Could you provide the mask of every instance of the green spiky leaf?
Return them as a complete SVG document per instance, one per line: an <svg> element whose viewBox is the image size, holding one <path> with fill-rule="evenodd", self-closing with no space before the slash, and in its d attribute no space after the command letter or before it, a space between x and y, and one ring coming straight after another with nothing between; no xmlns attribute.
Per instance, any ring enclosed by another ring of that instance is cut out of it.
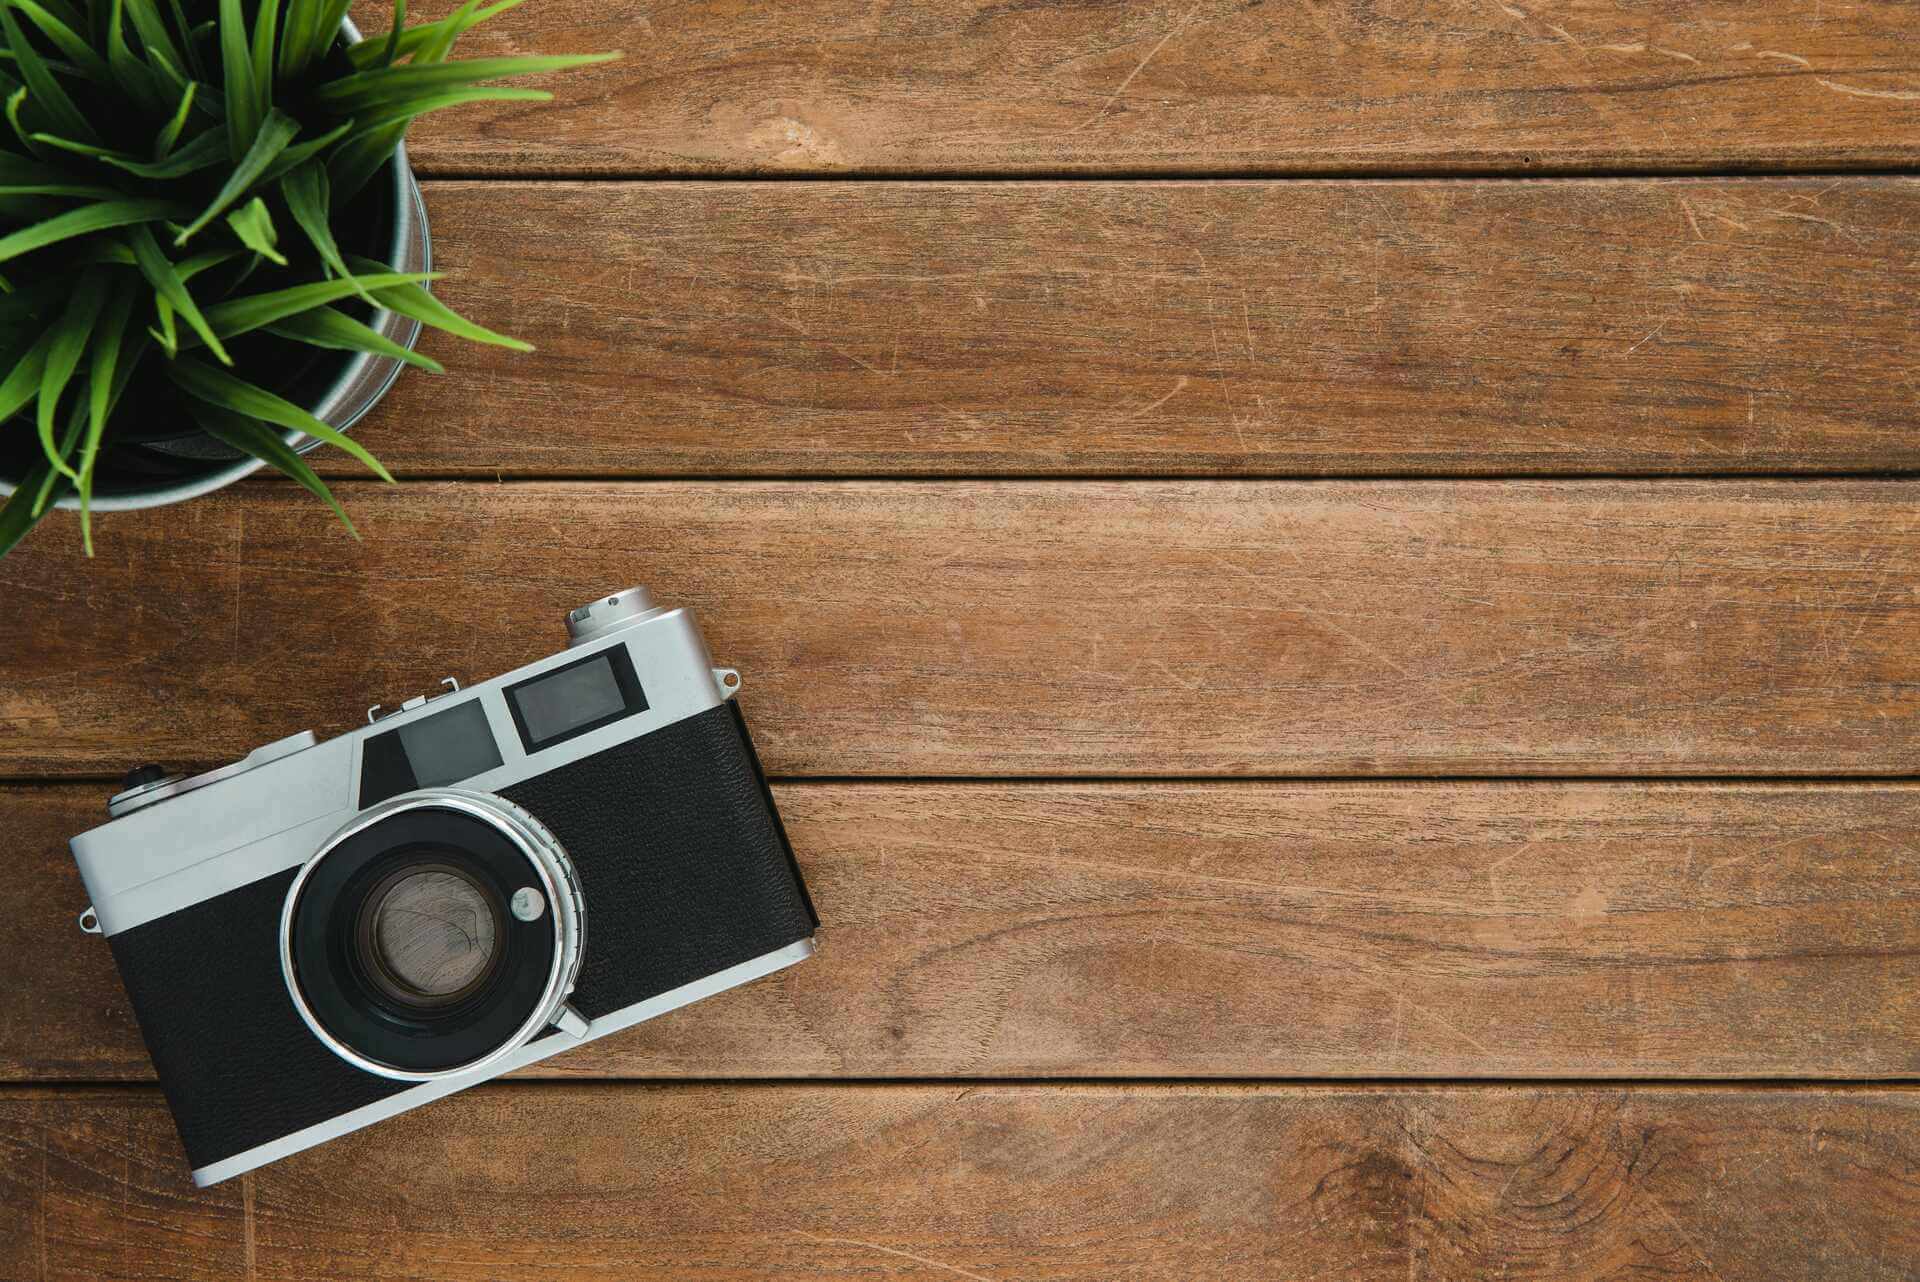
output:
<svg viewBox="0 0 1920 1282"><path fill-rule="evenodd" d="M84 422L84 407L77 403L68 411L66 427L51 453L50 472L42 481L34 497L34 516L39 517L54 499L57 492L63 492L70 484L70 470L64 466L65 460L72 456L82 434Z"/></svg>
<svg viewBox="0 0 1920 1282"><path fill-rule="evenodd" d="M19 354L5 378L0 381L0 422L9 418L37 397L48 349L52 340L51 330L45 332L25 351Z"/></svg>
<svg viewBox="0 0 1920 1282"><path fill-rule="evenodd" d="M85 197L96 200L120 199L121 193L111 187L82 180L65 170L0 150L0 194Z"/></svg>
<svg viewBox="0 0 1920 1282"><path fill-rule="evenodd" d="M365 448L303 408L267 390L194 359L183 358L169 365L168 376L176 385L196 399L231 412L299 431L342 449L390 484L394 478Z"/></svg>
<svg viewBox="0 0 1920 1282"><path fill-rule="evenodd" d="M81 445L77 484L80 499L83 548L86 556L93 556L91 508L94 473L117 383L123 388L125 382L119 358L135 302L135 290L123 287L112 294L99 324L100 340L92 349L88 374L87 403L87 430Z"/></svg>
<svg viewBox="0 0 1920 1282"><path fill-rule="evenodd" d="M65 310L52 326L37 399L37 425L43 449L57 470L76 482L80 475L65 461L64 452L57 452L54 423L60 400L85 351L106 297L106 281L102 270L94 269L82 273Z"/></svg>
<svg viewBox="0 0 1920 1282"><path fill-rule="evenodd" d="M186 283L179 270L164 254L149 227L141 226L133 229L128 238L129 247L133 250L139 269L153 287L159 300L185 319L223 364L232 365L232 360L209 325L186 287Z"/></svg>
<svg viewBox="0 0 1920 1282"><path fill-rule="evenodd" d="M276 250L277 234L270 214L263 199L256 196L240 209L229 214L226 221L243 243L256 253L281 266L287 265L287 259Z"/></svg>
<svg viewBox="0 0 1920 1282"><path fill-rule="evenodd" d="M180 94L175 112L156 136L153 149L153 158L156 163L165 161L177 142L184 127L198 87L197 82L190 82Z"/></svg>
<svg viewBox="0 0 1920 1282"><path fill-rule="evenodd" d="M423 283L438 278L436 273L393 273L378 270L350 278L338 278L229 300L208 309L208 319L215 332L224 337L231 337L273 324L284 318L358 294L393 286Z"/></svg>
<svg viewBox="0 0 1920 1282"><path fill-rule="evenodd" d="M315 92L315 98L335 110L350 114L412 98L424 92L436 92L489 80L578 68L616 59L622 55L617 52L574 55L528 55L464 60L423 65L409 64L378 68L349 75L322 85Z"/></svg>
<svg viewBox="0 0 1920 1282"><path fill-rule="evenodd" d="M279 436L256 420L209 405L201 405L196 412L196 420L204 430L217 439L275 467L327 504L357 541L360 536L343 507L322 480L296 451Z"/></svg>
<svg viewBox="0 0 1920 1282"><path fill-rule="evenodd" d="M469 340L522 352L534 351L532 345L473 323L455 312L418 285L407 284L371 288L371 292L380 305L430 326ZM374 265L357 259L353 263L363 271Z"/></svg>
<svg viewBox="0 0 1920 1282"><path fill-rule="evenodd" d="M413 27L402 33L394 60L416 57L423 61L440 60L451 46L466 30L521 4L525 0L500 0L483 8L464 3L459 11L438 21ZM348 59L356 69L365 70L384 65L387 43L385 35L362 39L346 51ZM438 51L438 57L427 57L425 52L430 49Z"/></svg>
<svg viewBox="0 0 1920 1282"><path fill-rule="evenodd" d="M27 98L27 90L23 86L12 90L6 101L5 110L11 129L27 151L36 157L42 154L40 146L33 141L33 132L24 121L24 110Z"/></svg>
<svg viewBox="0 0 1920 1282"><path fill-rule="evenodd" d="M280 190L294 219L329 269L342 278L352 278L333 236L329 222L330 194L325 167L315 161L289 171L280 179ZM371 295L359 290L369 304L374 303Z"/></svg>
<svg viewBox="0 0 1920 1282"><path fill-rule="evenodd" d="M178 48L154 0L124 0L124 12L132 23L150 64L174 72L173 79L180 79L179 70L188 64Z"/></svg>
<svg viewBox="0 0 1920 1282"><path fill-rule="evenodd" d="M318 155L352 130L354 122L349 120L321 135L286 147L277 155L260 175L255 185L263 186L276 180L288 172Z"/></svg>
<svg viewBox="0 0 1920 1282"><path fill-rule="evenodd" d="M372 328L331 307L321 307L293 314L265 328L270 332L314 346L328 349L364 352L397 360L437 374L445 371L438 362L399 344Z"/></svg>
<svg viewBox="0 0 1920 1282"><path fill-rule="evenodd" d="M367 109L357 122L365 128L374 128L399 123L404 124L421 115L474 102L499 101L542 102L551 100L553 96L550 91L504 86L481 86L432 94L426 94L384 107Z"/></svg>
<svg viewBox="0 0 1920 1282"><path fill-rule="evenodd" d="M249 39L240 0L219 0L218 34L223 76L229 148L232 160L240 161L259 132L265 116L265 108L255 81ZM194 47L189 38L188 49Z"/></svg>
<svg viewBox="0 0 1920 1282"><path fill-rule="evenodd" d="M181 246L250 189L299 130L298 122L275 109L267 115L246 152L208 206L175 237L175 246Z"/></svg>
<svg viewBox="0 0 1920 1282"><path fill-rule="evenodd" d="M31 531L44 514L45 509L35 510L37 496L48 479L63 480L45 460L39 460L21 477L14 491L0 507L0 556L7 554Z"/></svg>
<svg viewBox="0 0 1920 1282"><path fill-rule="evenodd" d="M111 83L113 75L106 62L69 23L35 0L7 0L8 6L27 17L74 66L78 73L97 83ZM9 49L18 57L16 45Z"/></svg>
<svg viewBox="0 0 1920 1282"><path fill-rule="evenodd" d="M107 61L113 81L122 86L148 111L161 110L165 99L154 79L153 71L133 52L125 37L124 0L111 0L107 20Z"/></svg>
<svg viewBox="0 0 1920 1282"><path fill-rule="evenodd" d="M0 4L0 26L29 99L62 134L97 143L99 135L57 81L52 70L24 34L9 4Z"/></svg>
<svg viewBox="0 0 1920 1282"><path fill-rule="evenodd" d="M0 263L26 253L66 240L117 227L143 223L180 215L181 207L173 201L150 199L98 201L54 216L0 238Z"/></svg>
<svg viewBox="0 0 1920 1282"><path fill-rule="evenodd" d="M342 141L326 161L330 184L336 198L344 202L353 199L392 157L406 130L408 121L400 120L384 126L369 128Z"/></svg>

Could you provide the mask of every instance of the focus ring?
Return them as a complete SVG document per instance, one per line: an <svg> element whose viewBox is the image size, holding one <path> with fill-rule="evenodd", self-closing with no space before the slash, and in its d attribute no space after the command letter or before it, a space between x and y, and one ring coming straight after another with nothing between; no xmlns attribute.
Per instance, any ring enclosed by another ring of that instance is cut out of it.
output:
<svg viewBox="0 0 1920 1282"><path fill-rule="evenodd" d="M573 987L584 952L585 906L571 862L552 832L521 807L497 795L454 789L430 789L399 795L362 812L325 841L296 876L284 901L278 938L287 996L311 1033L334 1054L364 1071L399 1080L423 1081L476 1072L498 1061L553 1022ZM552 907L545 920L511 921L503 989L467 1008L440 1017L424 1010L409 1012L378 1014L379 1001L339 937L368 910L369 884L410 860L437 859L467 866L504 900L531 883Z"/></svg>

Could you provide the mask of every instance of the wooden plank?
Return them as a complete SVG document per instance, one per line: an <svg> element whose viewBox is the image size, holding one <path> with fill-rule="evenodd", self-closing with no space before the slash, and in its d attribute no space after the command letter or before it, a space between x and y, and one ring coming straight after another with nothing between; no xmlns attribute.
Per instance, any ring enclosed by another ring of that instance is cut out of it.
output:
<svg viewBox="0 0 1920 1282"><path fill-rule="evenodd" d="M664 602L696 607L715 655L744 672L744 703L774 774L860 776L1900 774L1911 770L1920 709L1920 557L1912 482L1628 482L449 484L345 489L366 542L354 544L311 498L290 485L261 485L165 511L101 518L97 558L84 563L68 519L42 529L0 564L0 597L30 620L0 657L0 773L115 773L144 758L178 765L228 759L304 726L332 734L362 722L361 709L435 688L442 674L486 678L559 648L565 611L614 587L644 579Z"/></svg>
<svg viewBox="0 0 1920 1282"><path fill-rule="evenodd" d="M1920 93L1909 8L1895 0L1836 5L1804 0L1755 7L1735 0L1655 0L1625 8L1560 0L1445 5L1337 0L1306 10L1234 0L1155 0L1126 4L915 0L878 6L854 0L754 6L720 2L669 6L556 0L498 18L463 42L462 55L624 48L626 62L553 80L561 100L548 108L475 106L429 118L412 140L423 163L435 169L557 173L1346 172L1727 168L1913 164ZM389 22L382 5L354 11L367 31ZM441 0L414 8L434 15L454 6Z"/></svg>
<svg viewBox="0 0 1920 1282"><path fill-rule="evenodd" d="M778 800L823 917L820 954L805 966L541 1064L534 1075L684 1077L1189 1076L1896 1077L1920 1072L1920 918L1914 911L1920 789L1909 786L1382 785L777 785ZM152 1075L106 949L73 926L85 898L64 843L100 819L99 786L0 788L15 907L0 923L0 1080L147 1079Z"/></svg>
<svg viewBox="0 0 1920 1282"><path fill-rule="evenodd" d="M532 357L427 337L450 375L408 374L358 434L398 473L419 475L966 474L1286 474L1800 472L1920 468L1920 415L1911 372L1920 365L1920 183L1907 179L1506 183L584 184L431 183L427 189L442 293L461 309L538 345ZM356 463L333 457L333 474L365 475Z"/></svg>
<svg viewBox="0 0 1920 1282"><path fill-rule="evenodd" d="M1030 1087L492 1087L465 1093L202 1193L194 1191L158 1099L46 1094L0 1100L0 1224L0 1267L19 1279L355 1278L657 1276L679 1278L1168 1278L1219 1277L1607 1279L1909 1279L1920 1266L1920 1113L1912 1091Z"/></svg>

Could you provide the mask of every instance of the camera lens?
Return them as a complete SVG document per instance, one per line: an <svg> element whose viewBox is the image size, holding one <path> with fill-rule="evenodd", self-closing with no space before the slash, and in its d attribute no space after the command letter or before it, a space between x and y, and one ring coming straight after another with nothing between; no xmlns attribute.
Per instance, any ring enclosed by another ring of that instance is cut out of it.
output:
<svg viewBox="0 0 1920 1282"><path fill-rule="evenodd" d="M499 963L502 924L496 895L469 873L451 863L431 862L404 865L385 876L363 900L355 928L356 952L363 973L385 997L413 1010L432 1010L457 1004L484 985Z"/></svg>
<svg viewBox="0 0 1920 1282"><path fill-rule="evenodd" d="M437 789L403 794L368 809L320 847L288 887L279 934L282 969L295 1010L324 1045L361 1070L403 1080L425 1080L467 1072L508 1054L550 1023L579 971L585 912L564 850L539 822L507 800L487 794Z"/></svg>

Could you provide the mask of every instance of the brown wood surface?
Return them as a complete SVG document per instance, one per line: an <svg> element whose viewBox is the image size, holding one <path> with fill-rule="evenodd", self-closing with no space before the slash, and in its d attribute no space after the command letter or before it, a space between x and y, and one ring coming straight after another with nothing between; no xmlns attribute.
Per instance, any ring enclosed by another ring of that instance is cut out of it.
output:
<svg viewBox="0 0 1920 1282"><path fill-rule="evenodd" d="M1877 481L1674 482L448 484L342 487L366 540L356 545L304 491L263 483L175 509L99 520L101 554L83 568L70 520L52 522L0 564L0 595L31 610L37 623L0 652L0 773L116 773L141 760L193 765L230 757L304 727L333 734L452 675L481 679L552 652L566 611L620 583L646 581L662 601L696 608L716 658L738 667L767 768L776 775L1897 774L1911 771L1920 713L1920 572L1915 483Z"/></svg>
<svg viewBox="0 0 1920 1282"><path fill-rule="evenodd" d="M1137 3L828 0L780 4L549 0L497 18L462 43L463 55L625 49L625 62L553 79L561 100L545 108L464 109L428 119L411 142L429 169L521 173L748 173L1517 171L1911 164L1920 154L1920 75L1910 6L1897 0L1796 0L1758 5L1732 0L1658 0L1624 7L1562 0L1332 0L1307 6L1244 0L1149 0ZM368 3L353 15L370 32L388 22L384 9ZM454 0L413 5L415 16L450 10Z"/></svg>
<svg viewBox="0 0 1920 1282"><path fill-rule="evenodd" d="M452 372L440 379L412 372L357 434L399 475L980 474L1323 474L1828 471L1920 468L1920 184L1908 178L1739 181L1172 183L430 183L427 192L442 294L464 311L537 344L531 356L427 337ZM334 475L365 475L350 459L330 457Z"/></svg>
<svg viewBox="0 0 1920 1282"><path fill-rule="evenodd" d="M650 1087L483 1087L203 1193L188 1185L166 1113L155 1096L29 1095L0 1102L0 1271L48 1279L578 1278L584 1277L945 1279L1308 1278L1699 1279L1907 1280L1920 1253L1920 1109L1911 1090L1829 1091L940 1086Z"/></svg>
<svg viewBox="0 0 1920 1282"><path fill-rule="evenodd" d="M923 784L778 785L775 795L825 923L810 963L537 1066L531 1076L786 1077L1888 1077L1920 1071L1912 995L1920 980L1919 789L1909 786ZM86 899L64 842L102 819L100 785L0 788L13 909L0 922L0 1080L148 1080L151 1070L106 948L74 926Z"/></svg>
<svg viewBox="0 0 1920 1282"><path fill-rule="evenodd" d="M554 79L555 104L443 113L413 133L448 301L541 347L533 357L425 340L452 373L408 376L357 433L410 482L387 490L322 454L368 540L356 545L291 485L262 479L168 512L102 516L92 564L63 515L0 566L0 919L0 1279L741 1278L1911 1279L1920 1276L1919 915L1920 481L1783 474L1920 474L1920 47L1906 1L1570 0L1142 0L542 2L489 22L462 55L625 48L627 60ZM744 702L825 924L811 963L551 1061L529 1079L485 1086L208 1191L195 1191L105 948L73 925L86 896L64 847L128 765L210 766L305 725L330 735L450 674L483 679L554 649L568 607L635 580L698 612L717 656L745 673ZM909 182L739 182L805 175L905 176Z"/></svg>

